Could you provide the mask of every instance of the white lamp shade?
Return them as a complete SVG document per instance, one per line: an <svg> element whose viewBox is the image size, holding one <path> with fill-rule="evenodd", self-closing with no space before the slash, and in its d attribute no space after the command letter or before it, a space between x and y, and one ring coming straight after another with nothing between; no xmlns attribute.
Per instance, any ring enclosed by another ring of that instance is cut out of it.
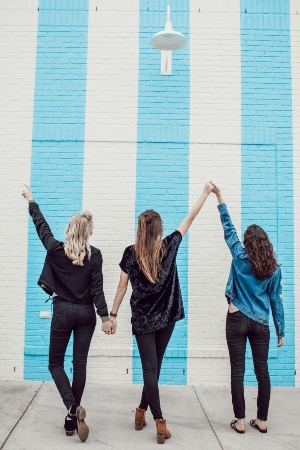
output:
<svg viewBox="0 0 300 450"><path fill-rule="evenodd" d="M151 38L150 42L152 46L158 49L163 50L174 50L179 49L185 46L187 42L187 39L179 32L172 30L164 30L162 31L157 33Z"/></svg>

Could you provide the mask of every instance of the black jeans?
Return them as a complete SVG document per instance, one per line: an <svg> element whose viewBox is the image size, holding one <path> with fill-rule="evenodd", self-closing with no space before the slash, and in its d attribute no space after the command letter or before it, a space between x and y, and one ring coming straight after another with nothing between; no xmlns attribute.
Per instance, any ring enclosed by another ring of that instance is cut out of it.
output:
<svg viewBox="0 0 300 450"><path fill-rule="evenodd" d="M257 412L257 418L265 421L267 420L271 388L267 362L268 356L270 336L269 326L256 322L239 311L234 313L228 313L226 323L226 337L230 356L231 370L231 386L232 400L235 417L241 419L245 418L244 380L245 366L246 341L248 337L252 352L255 373L258 383Z"/></svg>
<svg viewBox="0 0 300 450"><path fill-rule="evenodd" d="M49 369L65 405L68 409L74 404L80 404L85 385L86 377L86 370L87 358L90 344L96 324L96 316L93 304L83 305L60 300L54 300L53 309L53 315L51 324L49 357ZM73 381L72 387L64 369L64 359L68 343L70 339L72 331L74 335L73 350Z"/></svg>
<svg viewBox="0 0 300 450"><path fill-rule="evenodd" d="M163 357L175 326L175 323L153 332L141 335L136 335L136 339L141 359L143 372L144 384L141 400L139 407L146 410L149 406L154 419L159 419L163 417L161 412L159 392L158 383Z"/></svg>

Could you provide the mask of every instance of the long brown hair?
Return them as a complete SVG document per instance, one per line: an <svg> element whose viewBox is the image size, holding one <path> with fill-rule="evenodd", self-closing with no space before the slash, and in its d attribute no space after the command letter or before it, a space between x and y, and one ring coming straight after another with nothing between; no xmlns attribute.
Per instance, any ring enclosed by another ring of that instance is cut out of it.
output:
<svg viewBox="0 0 300 450"><path fill-rule="evenodd" d="M64 251L67 257L71 260L73 265L84 266L83 261L87 253L88 259L92 258L91 257L91 251L89 243L90 234L93 227L92 214L88 211L84 211L81 213L75 214L71 217L67 227L65 231L66 239L64 246Z"/></svg>
<svg viewBox="0 0 300 450"><path fill-rule="evenodd" d="M274 253L273 246L270 241L266 232L260 227L254 224L248 227L244 234L244 244L246 252L253 266L254 274L257 279L263 280L271 276L278 265L276 258Z"/></svg>
<svg viewBox="0 0 300 450"><path fill-rule="evenodd" d="M140 268L146 277L152 284L159 280L161 262L166 253L166 250L163 241L163 227L162 220L159 214L153 210L147 210L139 216L138 221L137 236L134 248L136 257Z"/></svg>

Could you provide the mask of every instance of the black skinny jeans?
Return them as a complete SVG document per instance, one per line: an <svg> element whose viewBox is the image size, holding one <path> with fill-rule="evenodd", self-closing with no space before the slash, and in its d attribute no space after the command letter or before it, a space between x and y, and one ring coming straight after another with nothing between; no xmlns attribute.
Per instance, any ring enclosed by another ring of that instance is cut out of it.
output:
<svg viewBox="0 0 300 450"><path fill-rule="evenodd" d="M175 323L153 332L141 335L136 335L136 339L141 359L143 372L144 384L141 400L139 407L146 410L149 406L154 419L160 419L163 417L161 412L159 392L158 383L163 357L175 326Z"/></svg>
<svg viewBox="0 0 300 450"><path fill-rule="evenodd" d="M96 316L93 304L83 305L60 300L54 300L53 309L53 315L51 324L49 357L49 369L59 392L68 410L73 404L80 404L86 381L86 369L88 352L96 324ZM64 359L68 343L70 339L72 331L74 335L73 350L73 381L72 387L64 369Z"/></svg>
<svg viewBox="0 0 300 450"><path fill-rule="evenodd" d="M271 388L267 362L268 356L270 336L269 326L255 321L238 311L234 313L228 313L226 323L226 338L230 356L231 370L231 386L232 400L235 417L241 419L245 418L244 380L245 366L246 341L248 337L252 352L255 373L258 383L257 412L257 418L266 421L268 414Z"/></svg>

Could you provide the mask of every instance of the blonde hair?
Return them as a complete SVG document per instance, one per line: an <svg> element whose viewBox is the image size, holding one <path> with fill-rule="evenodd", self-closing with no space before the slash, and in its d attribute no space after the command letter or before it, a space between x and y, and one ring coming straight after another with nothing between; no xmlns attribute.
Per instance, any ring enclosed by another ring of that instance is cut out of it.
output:
<svg viewBox="0 0 300 450"><path fill-rule="evenodd" d="M159 214L152 210L147 210L139 216L138 221L137 236L134 248L137 260L140 268L146 277L152 284L159 280L161 265L162 260L166 254L165 246L163 240L163 226L161 218Z"/></svg>
<svg viewBox="0 0 300 450"><path fill-rule="evenodd" d="M65 231L66 240L64 244L64 251L66 256L71 260L73 265L83 266L83 260L87 254L89 261L91 256L91 251L89 243L90 233L91 229L93 228L92 215L89 211L83 211L82 213L74 214L71 218Z"/></svg>

